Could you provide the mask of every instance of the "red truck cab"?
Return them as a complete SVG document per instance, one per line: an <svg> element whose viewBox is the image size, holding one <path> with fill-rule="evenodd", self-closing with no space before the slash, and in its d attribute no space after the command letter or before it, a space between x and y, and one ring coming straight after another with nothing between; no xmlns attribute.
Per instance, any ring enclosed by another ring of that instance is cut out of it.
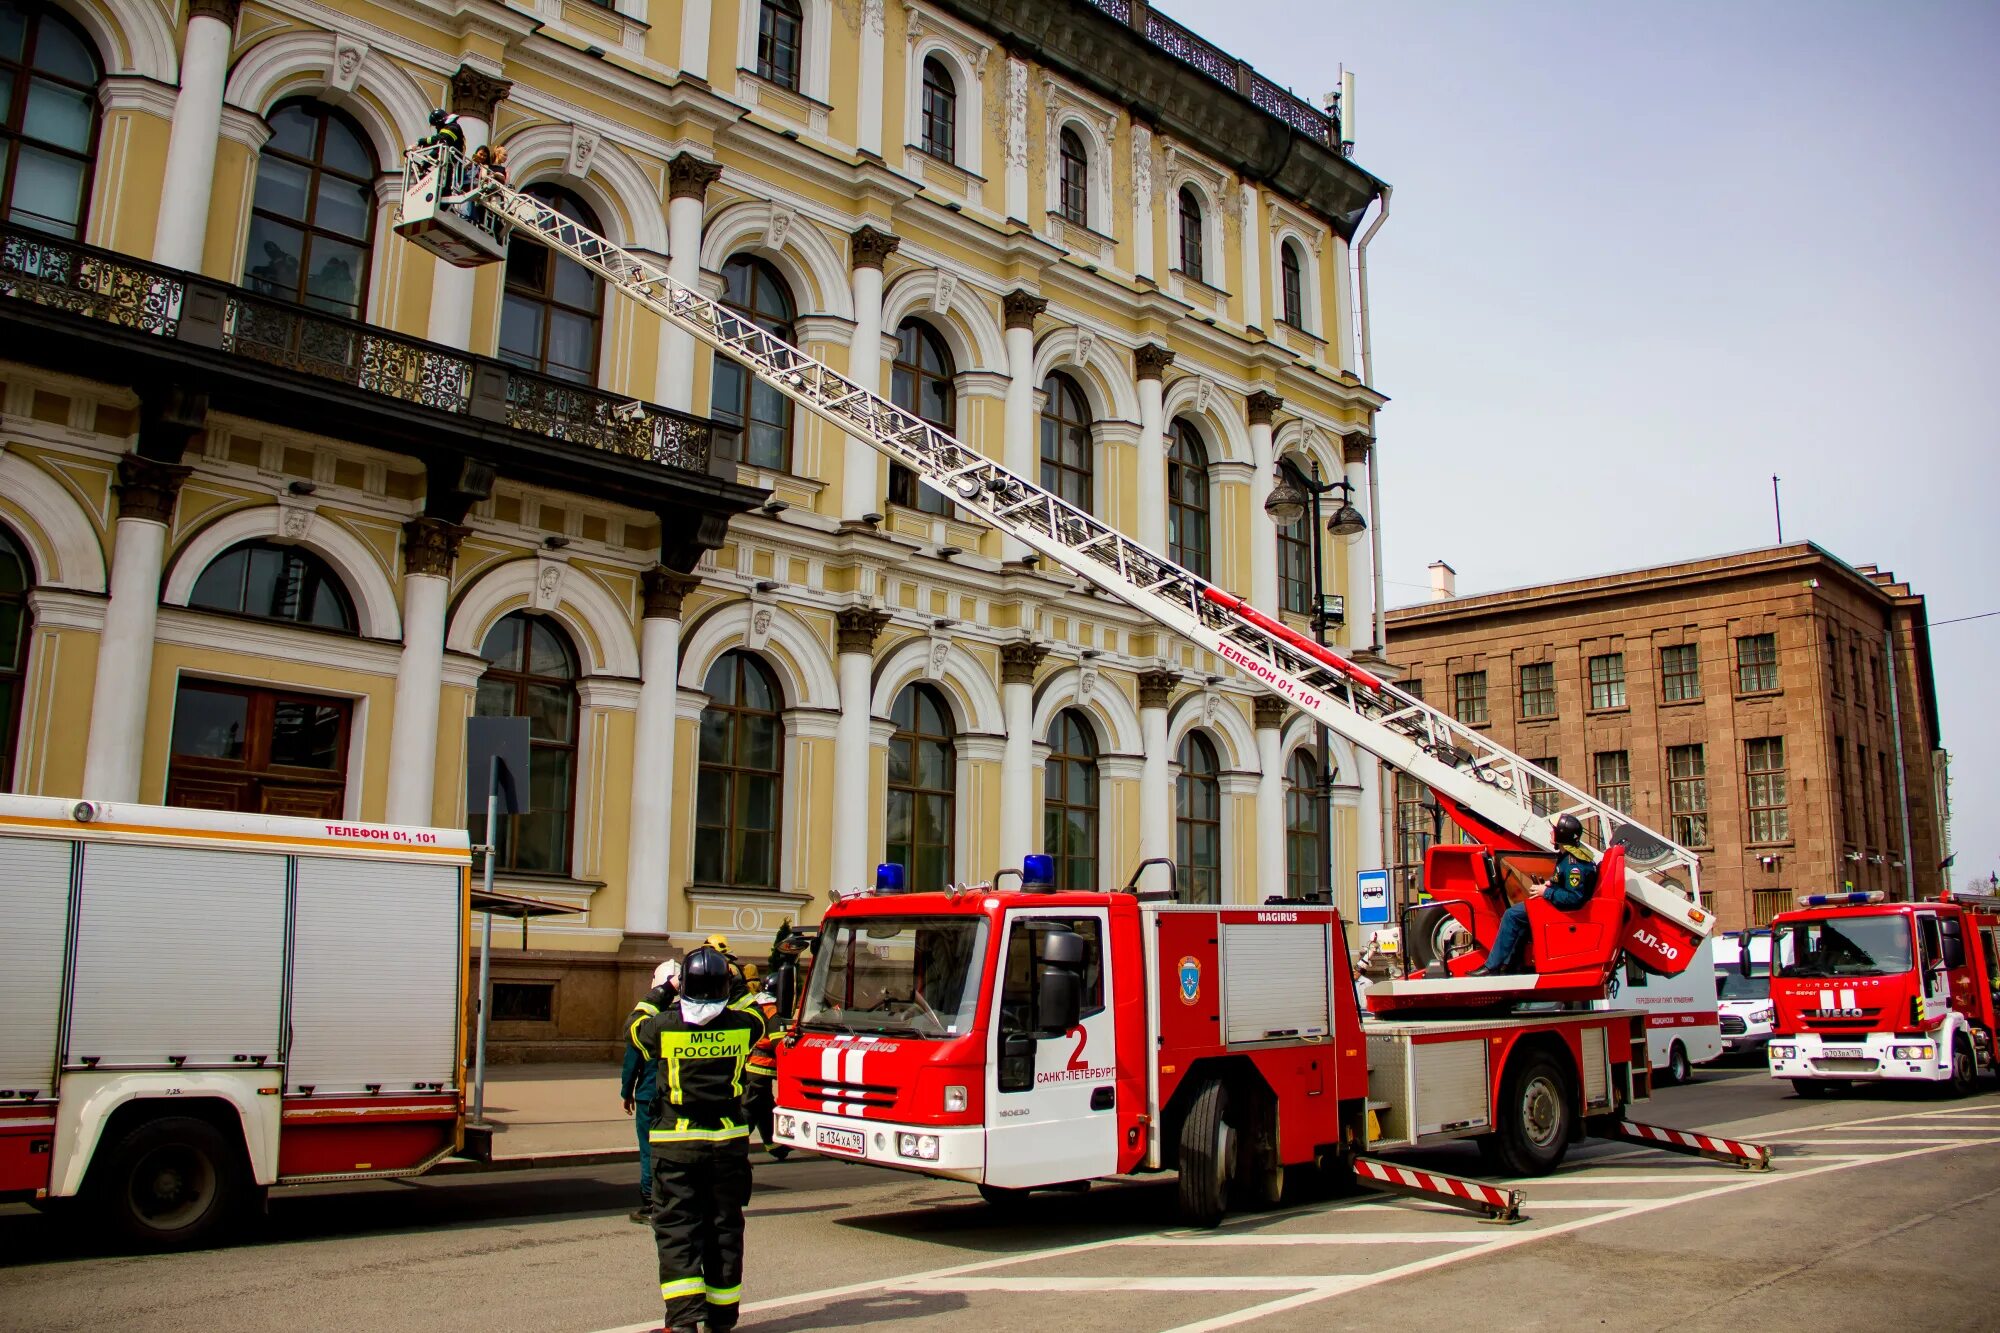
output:
<svg viewBox="0 0 2000 1333"><path fill-rule="evenodd" d="M2000 986L2000 900L1948 895L1934 901L1890 902L1879 892L1801 896L1799 909L1776 916L1771 925L1773 1032L1768 1048L1772 1076L1791 1080L1803 1096L1824 1095L1854 1082L1896 1080L1948 1083L1961 1094L1972 1092L1979 1074L1995 1071L1996 986Z"/></svg>

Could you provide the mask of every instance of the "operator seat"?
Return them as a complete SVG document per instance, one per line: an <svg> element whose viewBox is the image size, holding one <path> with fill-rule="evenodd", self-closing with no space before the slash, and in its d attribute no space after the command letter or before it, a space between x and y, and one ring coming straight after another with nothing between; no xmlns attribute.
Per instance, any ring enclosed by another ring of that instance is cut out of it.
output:
<svg viewBox="0 0 2000 1333"><path fill-rule="evenodd" d="M1558 909L1539 896L1527 900L1530 940L1528 961L1533 971L1541 975L1607 966L1622 942L1627 900L1625 889L1625 848L1615 845L1607 848L1598 862L1598 883L1590 899L1580 907L1569 911Z"/></svg>

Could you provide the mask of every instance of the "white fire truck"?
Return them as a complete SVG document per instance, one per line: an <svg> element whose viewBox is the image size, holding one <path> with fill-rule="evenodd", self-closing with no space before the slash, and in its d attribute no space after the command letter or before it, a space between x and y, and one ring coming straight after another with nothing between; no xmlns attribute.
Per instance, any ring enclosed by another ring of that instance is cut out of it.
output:
<svg viewBox="0 0 2000 1333"><path fill-rule="evenodd" d="M32 797L0 796L0 1089L0 1198L80 1202L127 1242L146 1248L184 1248L211 1240L272 1185L416 1175L461 1144L469 851L465 832Z"/></svg>
<svg viewBox="0 0 2000 1333"><path fill-rule="evenodd" d="M1053 893L1032 856L1016 889L849 896L827 911L798 1042L780 1055L780 1136L789 1144L890 1166L968 1179L997 1194L1135 1170L1179 1168L1187 1215L1212 1223L1233 1186L1273 1199L1287 1170L1329 1160L1390 1188L1413 1188L1413 1173L1365 1158L1364 1150L1476 1137L1500 1166L1522 1175L1551 1170L1587 1122L1610 1132L1649 1084L1642 1016L1593 1010L1622 958L1669 976L1687 968L1714 920L1698 903L1697 856L1237 598L827 366L531 196L475 174L447 147L411 152L397 231L454 264L469 267L503 258L510 235L550 247L844 433L869 443L966 511L1146 615L1427 787L1470 842L1429 849L1423 969L1370 987L1368 1025L1359 1017L1339 920L1329 907L1202 908L1174 902L1171 865L1123 893ZM1574 814L1600 853L1600 886L1586 909L1560 913L1531 891L1553 866L1553 823ZM1503 911L1527 903L1532 969L1518 976L1476 977ZM1454 1180L1442 1193L1507 1209L1508 1192ZM1574 1012L1514 1014L1521 1004L1580 1006Z"/></svg>

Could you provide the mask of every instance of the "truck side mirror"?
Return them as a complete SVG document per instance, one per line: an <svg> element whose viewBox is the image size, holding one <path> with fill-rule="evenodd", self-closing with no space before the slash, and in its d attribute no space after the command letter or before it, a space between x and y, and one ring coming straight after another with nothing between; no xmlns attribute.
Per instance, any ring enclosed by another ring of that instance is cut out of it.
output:
<svg viewBox="0 0 2000 1333"><path fill-rule="evenodd" d="M1060 1035L1077 1026L1081 1018L1082 981L1077 972L1067 967L1050 965L1042 971L1038 981L1036 1012L1037 1024L1044 1035Z"/></svg>
<svg viewBox="0 0 2000 1333"><path fill-rule="evenodd" d="M1745 930L1739 938L1738 970L1741 977L1748 979L1753 975L1752 945L1759 932ZM1773 934L1773 957L1775 960L1775 939Z"/></svg>
<svg viewBox="0 0 2000 1333"><path fill-rule="evenodd" d="M1960 922L1952 920L1941 922L1942 940L1942 955L1945 967L1952 970L1962 969L1966 964L1966 953Z"/></svg>

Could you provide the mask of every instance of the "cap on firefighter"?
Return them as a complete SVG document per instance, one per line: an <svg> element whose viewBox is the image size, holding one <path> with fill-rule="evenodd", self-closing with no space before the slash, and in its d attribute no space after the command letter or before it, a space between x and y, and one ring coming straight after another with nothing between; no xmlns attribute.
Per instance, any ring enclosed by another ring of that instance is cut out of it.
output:
<svg viewBox="0 0 2000 1333"><path fill-rule="evenodd" d="M1565 813L1556 820L1553 831L1553 840L1558 847L1578 844L1582 837L1582 828L1578 819L1572 814Z"/></svg>
<svg viewBox="0 0 2000 1333"><path fill-rule="evenodd" d="M728 962L725 956L711 947L703 945L688 956L683 967L680 985L680 998L692 1003L720 1003L728 1000L731 982Z"/></svg>
<svg viewBox="0 0 2000 1333"><path fill-rule="evenodd" d="M676 959L668 959L659 964L652 974L651 985L655 988L678 982L681 975L681 962Z"/></svg>

